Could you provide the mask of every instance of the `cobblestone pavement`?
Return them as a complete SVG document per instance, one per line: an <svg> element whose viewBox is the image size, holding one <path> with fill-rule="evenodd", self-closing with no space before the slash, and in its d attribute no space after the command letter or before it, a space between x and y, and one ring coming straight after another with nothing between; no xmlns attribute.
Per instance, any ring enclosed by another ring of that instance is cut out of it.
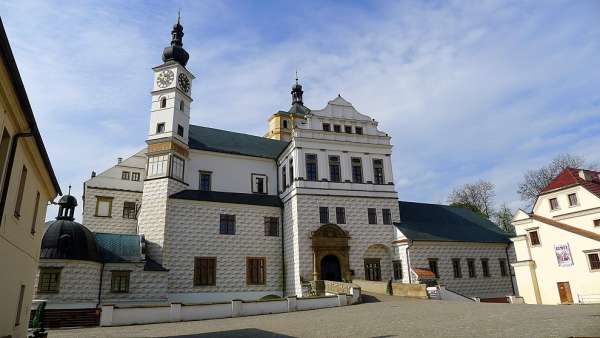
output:
<svg viewBox="0 0 600 338"><path fill-rule="evenodd" d="M184 338L225 337L440 337L600 337L600 305L571 305L557 306L473 303L429 300L418 300L386 296L378 297L380 301L345 307L269 315L200 321L116 327L52 330L49 337L176 337Z"/></svg>

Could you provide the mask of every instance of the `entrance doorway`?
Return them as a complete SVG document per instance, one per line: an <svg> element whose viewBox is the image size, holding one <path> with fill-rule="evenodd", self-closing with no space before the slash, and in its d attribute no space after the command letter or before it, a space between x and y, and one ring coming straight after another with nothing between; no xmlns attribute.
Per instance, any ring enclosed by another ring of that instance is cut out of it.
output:
<svg viewBox="0 0 600 338"><path fill-rule="evenodd" d="M342 281L341 274L341 268L340 263L338 259L335 255L326 255L321 261L321 279L325 280L336 281Z"/></svg>
<svg viewBox="0 0 600 338"><path fill-rule="evenodd" d="M569 282L558 282L557 285L560 298L561 304L572 304L573 300L572 296Z"/></svg>

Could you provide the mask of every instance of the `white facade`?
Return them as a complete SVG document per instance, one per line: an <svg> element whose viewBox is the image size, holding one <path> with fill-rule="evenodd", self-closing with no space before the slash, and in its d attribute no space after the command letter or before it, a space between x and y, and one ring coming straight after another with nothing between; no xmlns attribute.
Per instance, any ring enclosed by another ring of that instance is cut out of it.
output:
<svg viewBox="0 0 600 338"><path fill-rule="evenodd" d="M600 267L593 263L594 257L600 256L600 224L595 225L595 220L600 220L600 197L586 186L593 187L600 184L594 177L585 182L580 180L575 184L570 184L541 194L536 201L531 214L521 211L516 215L513 221L517 236L512 239L515 245L517 261L514 265L520 294L526 303L551 304L600 302ZM566 169L576 176L581 171ZM551 207L550 199L556 199L556 203L554 208ZM576 202L570 201L568 196L574 194ZM567 171L560 175L570 175Z"/></svg>

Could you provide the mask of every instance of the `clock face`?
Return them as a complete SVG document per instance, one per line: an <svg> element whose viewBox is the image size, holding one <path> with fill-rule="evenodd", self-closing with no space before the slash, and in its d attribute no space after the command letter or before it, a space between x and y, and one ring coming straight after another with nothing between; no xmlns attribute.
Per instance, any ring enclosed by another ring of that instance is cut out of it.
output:
<svg viewBox="0 0 600 338"><path fill-rule="evenodd" d="M173 71L169 70L164 70L158 75L157 80L157 86L160 88L165 88L169 86L173 81L174 79L174 75Z"/></svg>
<svg viewBox="0 0 600 338"><path fill-rule="evenodd" d="M185 74L181 73L178 77L178 82L179 86L183 91L187 93L190 89L190 81L188 77Z"/></svg>

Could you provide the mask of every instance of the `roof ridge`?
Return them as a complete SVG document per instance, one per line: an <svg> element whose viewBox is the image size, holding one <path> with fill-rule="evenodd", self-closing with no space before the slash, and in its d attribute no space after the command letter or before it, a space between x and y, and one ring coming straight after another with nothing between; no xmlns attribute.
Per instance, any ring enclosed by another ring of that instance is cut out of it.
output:
<svg viewBox="0 0 600 338"><path fill-rule="evenodd" d="M539 221L573 233L595 240L600 241L600 234L564 223L551 219L531 213L530 216L532 218Z"/></svg>
<svg viewBox="0 0 600 338"><path fill-rule="evenodd" d="M289 143L286 141L284 141L267 138L264 137L251 134L228 130L216 128L197 125L190 124L190 127L204 128L223 132L232 133L240 135L248 136L257 138L262 140L271 141L275 143Z"/></svg>

